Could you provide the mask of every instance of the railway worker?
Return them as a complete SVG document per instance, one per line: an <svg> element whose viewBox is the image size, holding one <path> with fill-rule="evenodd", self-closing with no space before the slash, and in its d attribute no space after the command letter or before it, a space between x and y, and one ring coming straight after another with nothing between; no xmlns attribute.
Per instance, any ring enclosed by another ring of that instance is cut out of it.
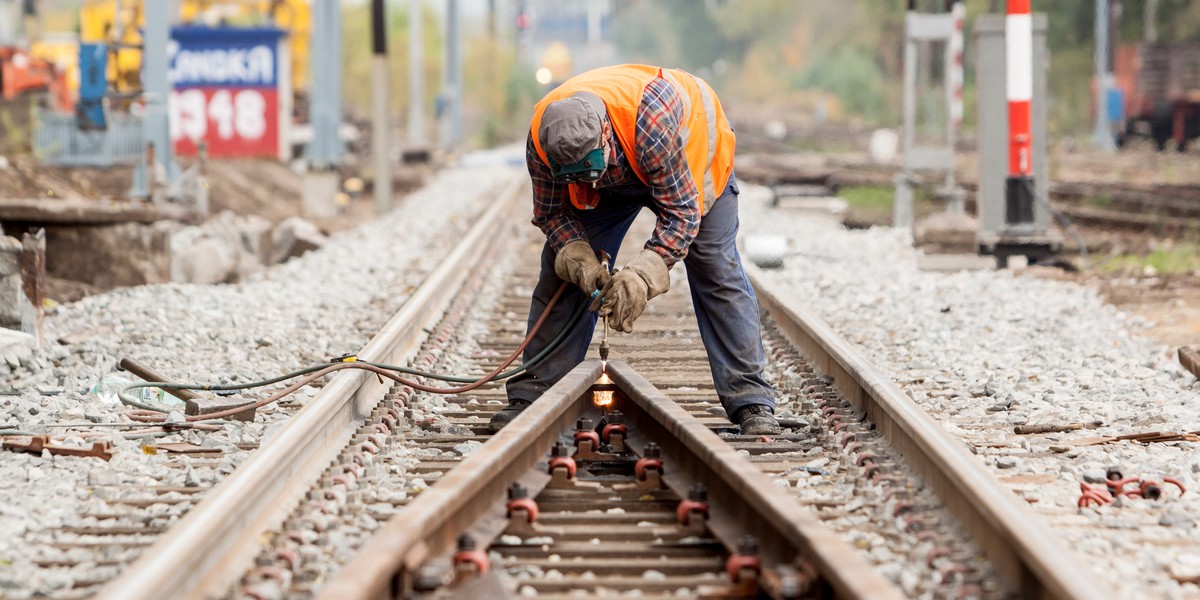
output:
<svg viewBox="0 0 1200 600"><path fill-rule="evenodd" d="M669 270L682 261L688 277L695 313L719 398L729 418L748 436L781 432L774 415L774 391L763 375L765 362L757 300L744 271L735 243L738 230L738 187L732 170L736 138L711 87L685 71L640 65L623 65L596 69L570 78L535 105L525 153L533 188L533 223L546 234L539 280L533 292L528 324L534 324L564 280L573 283L525 351L526 361L538 353L564 328L581 304L609 318L611 329L629 333L649 300L669 290ZM591 312L576 324L562 345L541 362L507 383L508 406L494 415L489 426L498 431L584 359L598 317ZM615 258L625 234L642 208L649 208L657 218L654 232L641 251L614 274L603 268L596 254L602 250ZM600 288L602 304L591 297Z"/></svg>

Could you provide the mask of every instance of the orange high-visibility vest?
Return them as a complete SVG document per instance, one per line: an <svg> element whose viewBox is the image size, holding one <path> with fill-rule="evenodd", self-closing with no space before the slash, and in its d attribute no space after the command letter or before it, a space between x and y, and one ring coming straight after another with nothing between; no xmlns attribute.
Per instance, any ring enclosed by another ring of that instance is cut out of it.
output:
<svg viewBox="0 0 1200 600"><path fill-rule="evenodd" d="M547 155L540 144L539 128L545 108L551 103L582 91L594 93L603 100L611 126L634 172L643 183L647 183L647 178L639 163L635 141L638 112L645 87L656 78L664 79L674 86L684 100L686 117L679 133L684 145L688 166L699 194L698 203L702 214L706 213L712 201L723 193L733 166L735 138L718 98L710 86L701 79L682 70L631 64L594 69L573 77L549 93L536 105L531 123L531 138L541 160L549 166ZM586 184L569 184L569 191L573 205L581 209L595 206L599 191Z"/></svg>

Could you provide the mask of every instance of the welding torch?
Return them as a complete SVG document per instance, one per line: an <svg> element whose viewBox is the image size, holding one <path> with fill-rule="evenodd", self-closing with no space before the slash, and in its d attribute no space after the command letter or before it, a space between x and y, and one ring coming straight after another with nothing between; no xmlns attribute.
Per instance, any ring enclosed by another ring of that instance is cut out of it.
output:
<svg viewBox="0 0 1200 600"><path fill-rule="evenodd" d="M599 356L601 361L602 373L606 372L607 362L609 355L608 333L609 317L607 314L603 317L602 334L602 338L599 347ZM601 250L598 257L601 262L601 267L607 272L610 267L610 255L605 251ZM602 290L598 289L593 295L598 297Z"/></svg>

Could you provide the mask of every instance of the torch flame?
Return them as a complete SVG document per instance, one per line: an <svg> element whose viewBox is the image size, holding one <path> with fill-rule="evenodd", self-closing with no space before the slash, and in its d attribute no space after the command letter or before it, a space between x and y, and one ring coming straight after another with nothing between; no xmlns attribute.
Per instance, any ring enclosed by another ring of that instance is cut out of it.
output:
<svg viewBox="0 0 1200 600"><path fill-rule="evenodd" d="M596 407L605 408L611 405L613 401L614 392L610 390L595 390L593 393L593 403Z"/></svg>
<svg viewBox="0 0 1200 600"><path fill-rule="evenodd" d="M614 388L612 379L608 375L603 371L595 386L603 386L603 388L593 390L593 404L599 408L607 408L613 404L614 396Z"/></svg>

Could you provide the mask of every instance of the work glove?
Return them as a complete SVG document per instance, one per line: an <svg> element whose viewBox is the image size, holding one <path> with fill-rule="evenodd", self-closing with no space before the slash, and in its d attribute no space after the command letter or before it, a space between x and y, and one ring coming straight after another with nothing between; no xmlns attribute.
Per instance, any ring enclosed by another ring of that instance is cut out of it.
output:
<svg viewBox="0 0 1200 600"><path fill-rule="evenodd" d="M576 240L567 244L558 251L555 260L555 272L561 279L571 282L581 289L584 293L590 295L598 289L602 289L609 283L611 276L608 270L601 265L589 243L582 240Z"/></svg>
<svg viewBox="0 0 1200 600"><path fill-rule="evenodd" d="M610 282L602 291L603 303L599 310L599 317L610 317L609 325L612 329L628 333L633 331L633 322L642 314L649 299L662 294L669 290L670 284L669 270L664 260L658 253L648 249L644 249L612 277Z"/></svg>

